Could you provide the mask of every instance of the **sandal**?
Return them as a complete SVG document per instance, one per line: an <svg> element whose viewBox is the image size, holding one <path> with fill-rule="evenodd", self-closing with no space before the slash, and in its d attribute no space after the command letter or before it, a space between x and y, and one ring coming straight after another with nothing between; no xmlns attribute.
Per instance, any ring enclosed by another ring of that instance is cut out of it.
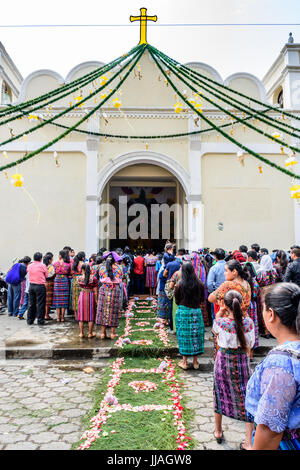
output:
<svg viewBox="0 0 300 470"><path fill-rule="evenodd" d="M198 370L200 366L198 362L197 362L196 366L195 364L193 364L193 368L196 370Z"/></svg>
<svg viewBox="0 0 300 470"><path fill-rule="evenodd" d="M56 322L60 322L61 321L58 317L56 321Z"/></svg>
<svg viewBox="0 0 300 470"><path fill-rule="evenodd" d="M213 432L213 435L219 445L220 444L223 442L224 439L223 432L222 430L222 434L221 437L217 437L215 436L215 432Z"/></svg>
<svg viewBox="0 0 300 470"><path fill-rule="evenodd" d="M84 334L79 334L80 339L81 338L84 338Z"/></svg>
<svg viewBox="0 0 300 470"><path fill-rule="evenodd" d="M185 370L189 369L188 368L188 365L183 363L183 361L182 361L177 364L177 365L181 368Z"/></svg>
<svg viewBox="0 0 300 470"><path fill-rule="evenodd" d="M119 336L115 334L111 334L110 339L114 339L118 337Z"/></svg>
<svg viewBox="0 0 300 470"><path fill-rule="evenodd" d="M245 449L242 442L239 444L239 450L243 451L247 451L247 449Z"/></svg>
<svg viewBox="0 0 300 470"><path fill-rule="evenodd" d="M93 334L89 334L88 337L88 338L92 338L96 337L96 333L91 333Z"/></svg>
<svg viewBox="0 0 300 470"><path fill-rule="evenodd" d="M101 334L100 337L101 340L103 340L107 338L105 334Z"/></svg>

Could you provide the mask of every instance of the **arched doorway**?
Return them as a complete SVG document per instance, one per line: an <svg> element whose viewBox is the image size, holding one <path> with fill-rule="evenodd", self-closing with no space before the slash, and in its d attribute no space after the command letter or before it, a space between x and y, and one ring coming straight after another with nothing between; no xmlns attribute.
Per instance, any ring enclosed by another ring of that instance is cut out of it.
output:
<svg viewBox="0 0 300 470"><path fill-rule="evenodd" d="M148 155L128 161L125 165L120 159L105 176L105 167L101 173L101 193L99 223L99 245L110 249L128 245L133 249L148 249L153 247L157 251L161 251L167 239L174 241L179 245L184 246L187 238L187 211L185 206L186 200L186 192L183 186L188 184L188 180L184 181L187 173L183 168L181 174L181 182L174 173L165 167L170 164L163 159L158 163ZM174 168L177 162L172 161Z"/></svg>

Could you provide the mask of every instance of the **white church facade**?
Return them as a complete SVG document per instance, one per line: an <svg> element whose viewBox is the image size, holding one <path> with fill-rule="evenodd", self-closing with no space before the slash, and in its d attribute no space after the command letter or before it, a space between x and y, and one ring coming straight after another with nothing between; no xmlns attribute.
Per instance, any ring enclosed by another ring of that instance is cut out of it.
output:
<svg viewBox="0 0 300 470"><path fill-rule="evenodd" d="M245 154L243 166L237 157L238 147L215 132L169 139L150 140L145 138L135 140L97 137L93 134L74 133L18 167L24 178L24 186L34 200L35 206L22 189L10 185L10 177L16 168L7 171L7 177L0 173L1 243L1 268L7 268L14 257L32 255L34 251L52 251L56 253L67 244L77 251L84 250L88 256L103 246L112 248L126 245L148 247L146 239L135 240L112 238L114 218L101 218L103 206L117 200L119 196L140 200L177 203L183 210L173 221L170 236L181 246L191 250L203 247L235 249L241 244L258 243L271 249L288 249L294 243L300 244L300 207L290 196L291 178ZM122 106L119 110L109 104L95 113L81 129L96 133L149 135L183 133L204 128L206 124L191 111L178 114L174 112L174 93L162 78L152 58L146 50L139 62L140 74L132 73L121 88L119 96ZM278 110L268 114L282 121L281 106L295 114L300 114L300 44L287 43L261 82L249 71L224 78L210 65L195 61L186 65L219 82L263 102L278 106ZM10 94L14 103L21 103L67 83L99 67L101 62L88 62L74 66L65 79L53 70L37 70L23 80L12 60L6 60L1 77L2 83L9 77ZM3 151L12 162L53 139L62 129L48 125L33 133L0 148L0 162L4 163ZM234 127L234 136L249 147L277 164L284 166L284 157L278 144L237 123ZM40 118L47 119L68 108L75 98L71 95L60 100L49 108L46 103L37 113ZM33 124L25 117L0 128L0 138L3 142L12 132L16 134L30 128ZM94 101L69 112L58 122L70 126L93 107ZM203 113L217 125L231 121L221 111L211 105L203 105ZM266 124L255 122L257 127L265 130ZM299 121L290 120L291 125L299 128ZM300 145L296 139L286 140L296 146ZM83 88L83 94L89 94L89 85ZM36 219L36 206L40 213L39 224ZM58 164L52 156L57 151Z"/></svg>

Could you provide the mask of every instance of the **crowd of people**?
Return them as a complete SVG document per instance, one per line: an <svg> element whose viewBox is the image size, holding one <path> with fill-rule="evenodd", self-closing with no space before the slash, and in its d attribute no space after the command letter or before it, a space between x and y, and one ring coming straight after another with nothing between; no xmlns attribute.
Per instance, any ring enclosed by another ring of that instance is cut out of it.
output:
<svg viewBox="0 0 300 470"><path fill-rule="evenodd" d="M88 323L88 338L95 338L94 325L99 325L101 329L101 340L107 338L107 328L111 329L110 338L115 339L121 313L131 296L147 293L153 297L157 294L157 318L160 323L168 326L170 334L176 334L181 360L177 365L183 369L189 369L188 358L192 358L192 368L199 369L198 355L203 355L205 326L212 326L212 337L215 347L214 385L215 439L220 444L224 439L222 428L222 415L245 422L246 428L246 439L240 446L240 450L261 449L300 449L300 246L293 246L290 251L275 250L271 253L257 244L252 244L250 249L244 245L231 253L219 248L213 251L203 249L190 253L184 249L176 249L174 244L167 242L162 253L156 254L154 250L132 252L128 247L113 251L101 250L88 259L83 251L76 253L69 247L64 247L55 263L53 253L34 253L33 262L26 256L11 268L6 278L9 285L8 298L8 314L22 319L27 309L27 324L32 325L36 318L39 325L51 320L50 311L56 309L57 322L65 322L65 312L74 313L79 325L79 336L84 337L84 325ZM253 352L259 345L260 337L277 339L278 346L273 348L251 376L250 362Z"/></svg>

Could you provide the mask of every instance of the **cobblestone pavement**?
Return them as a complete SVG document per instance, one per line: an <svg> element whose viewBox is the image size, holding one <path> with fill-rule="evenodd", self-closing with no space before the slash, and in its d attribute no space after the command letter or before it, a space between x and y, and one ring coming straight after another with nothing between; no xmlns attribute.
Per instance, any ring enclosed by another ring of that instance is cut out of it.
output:
<svg viewBox="0 0 300 470"><path fill-rule="evenodd" d="M72 371L65 371L50 365L46 367L37 367L32 364L26 367L22 366L0 366L0 450L66 450L71 449L73 443L79 440L82 432L81 417L90 410L93 404L93 399L90 394L99 378L100 371L89 375L80 370Z"/></svg>
<svg viewBox="0 0 300 470"><path fill-rule="evenodd" d="M78 441L83 431L81 420L83 415L90 411L93 405L93 399L91 393L100 377L102 371L89 375L80 370L62 370L56 365L50 362L39 365L34 361L25 361L12 364L4 360L0 365L0 450L66 450L71 449L74 442ZM194 411L194 417L190 425L190 431L196 442L196 450L235 450L244 438L244 424L228 418L223 417L223 426L225 441L222 445L217 444L212 434L214 429L213 410L213 374L190 370L182 372L181 376L186 385L184 393L188 400L186 405Z"/></svg>
<svg viewBox="0 0 300 470"><path fill-rule="evenodd" d="M243 441L245 437L245 427L244 423L223 416L222 425L224 436L224 440L222 444L218 444L213 436L214 426L213 395L213 373L203 373L192 370L182 372L181 376L187 386L183 394L187 399L187 406L194 411L195 416L190 426L191 435L195 440L197 444L194 450L237 450L239 447L239 443Z"/></svg>

